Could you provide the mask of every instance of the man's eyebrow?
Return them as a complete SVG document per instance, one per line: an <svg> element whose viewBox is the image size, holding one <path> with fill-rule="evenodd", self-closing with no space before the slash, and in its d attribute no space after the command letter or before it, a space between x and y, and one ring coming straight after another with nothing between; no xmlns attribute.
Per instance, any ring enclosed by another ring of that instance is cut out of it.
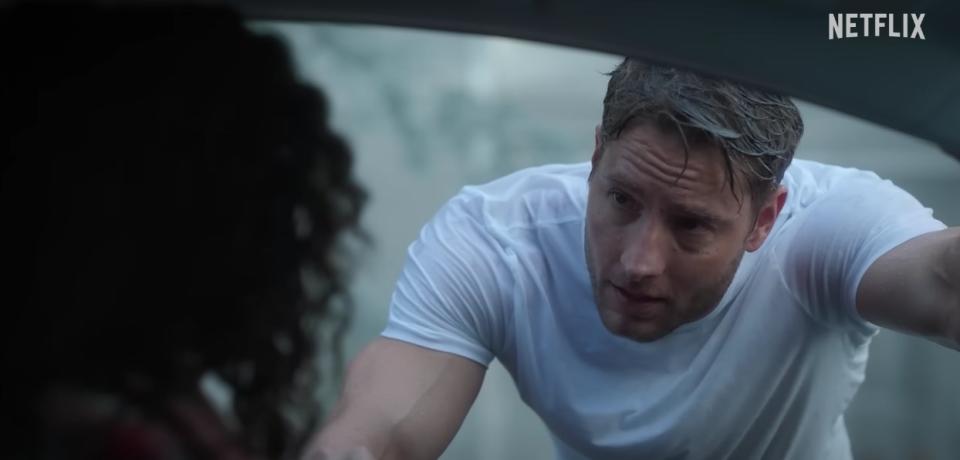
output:
<svg viewBox="0 0 960 460"><path fill-rule="evenodd" d="M643 191L641 187L632 183L617 172L615 171L603 174L603 177L614 186L626 189L632 193L639 195L644 195Z"/></svg>
<svg viewBox="0 0 960 460"><path fill-rule="evenodd" d="M671 207L672 211L682 217L699 219L714 224L719 225L728 221L712 210L708 207L699 205L674 203ZM614 171L602 175L606 180L614 185L639 196L643 196L643 191L641 187L634 185L628 180L624 179L618 172Z"/></svg>
<svg viewBox="0 0 960 460"><path fill-rule="evenodd" d="M674 213L682 217L699 219L717 225L725 223L727 220L723 218L708 208L696 205L682 204L674 204L672 207Z"/></svg>

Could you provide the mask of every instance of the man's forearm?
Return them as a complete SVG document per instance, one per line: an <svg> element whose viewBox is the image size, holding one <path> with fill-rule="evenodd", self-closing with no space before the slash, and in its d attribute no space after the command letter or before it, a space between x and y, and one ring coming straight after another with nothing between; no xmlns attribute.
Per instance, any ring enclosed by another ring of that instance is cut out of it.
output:
<svg viewBox="0 0 960 460"><path fill-rule="evenodd" d="M960 227L947 229L943 232L946 238L941 238L937 247L932 248L934 255L935 291L934 300L943 311L939 322L940 327L936 337L928 337L933 341L950 348L960 351Z"/></svg>
<svg viewBox="0 0 960 460"><path fill-rule="evenodd" d="M951 294L948 300L948 304L951 308L952 314L948 320L948 328L947 332L948 342L944 344L955 349L960 350L960 228L953 228L952 242L945 254L944 264L945 266L944 273L945 281L950 287Z"/></svg>
<svg viewBox="0 0 960 460"><path fill-rule="evenodd" d="M947 347L960 350L960 227L928 233L903 243L879 258L867 271L862 280L858 293L858 309L864 318L878 325L903 332L922 336Z"/></svg>
<svg viewBox="0 0 960 460"><path fill-rule="evenodd" d="M368 345L350 364L340 400L323 430L315 437L304 459L319 460L373 457L382 460L434 459L439 457L456 433L480 389L486 369L483 365L466 358L421 347L392 339L380 338Z"/></svg>
<svg viewBox="0 0 960 460"><path fill-rule="evenodd" d="M302 460L379 460L371 454L367 448L363 447L358 447L346 450L335 451L325 450L319 447L313 447L302 456Z"/></svg>

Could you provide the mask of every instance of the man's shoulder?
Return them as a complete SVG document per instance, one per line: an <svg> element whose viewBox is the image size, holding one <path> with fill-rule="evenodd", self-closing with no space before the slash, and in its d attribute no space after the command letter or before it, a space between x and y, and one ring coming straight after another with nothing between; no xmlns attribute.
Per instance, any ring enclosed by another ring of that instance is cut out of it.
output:
<svg viewBox="0 0 960 460"><path fill-rule="evenodd" d="M799 237L810 239L815 234L830 233L838 215L858 220L868 220L887 211L886 203L902 203L905 199L915 201L910 194L871 171L807 160L794 160L787 170L782 183L787 190L787 201L770 236L771 243L764 247L793 245Z"/></svg>
<svg viewBox="0 0 960 460"><path fill-rule="evenodd" d="M848 179L882 181L878 175L872 171L845 166L824 163L812 160L798 159L794 159L786 172L785 178L790 178L795 182L805 183L814 182L821 185L830 185L839 180L844 180Z"/></svg>
<svg viewBox="0 0 960 460"><path fill-rule="evenodd" d="M503 229L516 228L528 228L563 222L583 220L586 207L587 179L590 169L590 163L550 164L522 169L483 184L465 186L447 205L470 215L487 226Z"/></svg>
<svg viewBox="0 0 960 460"><path fill-rule="evenodd" d="M840 195L869 195L878 191L902 191L891 182L882 178L872 171L843 166L829 164L808 160L795 159L791 164L784 177L783 184L788 190L788 200L794 205L805 207L818 200Z"/></svg>

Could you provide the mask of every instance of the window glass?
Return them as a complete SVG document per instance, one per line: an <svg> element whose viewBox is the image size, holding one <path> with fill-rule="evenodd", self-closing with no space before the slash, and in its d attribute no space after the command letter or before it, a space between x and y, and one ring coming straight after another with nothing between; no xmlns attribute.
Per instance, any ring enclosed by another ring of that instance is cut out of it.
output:
<svg viewBox="0 0 960 460"><path fill-rule="evenodd" d="M352 290L357 309L343 352L349 358L380 332L386 321L389 298L409 244L432 214L464 185L481 183L521 168L547 163L587 161L592 150L594 129L600 118L606 75L621 60L617 56L502 38L368 26L258 22L252 27L282 36L292 47L302 78L321 86L331 100L334 122L355 151L359 177L372 196L363 222L376 243L357 269ZM956 390L960 374L956 353L918 339L884 331L874 340L866 380L846 416L856 459L946 459L960 451L960 394ZM808 103L798 102L807 127L797 157L872 170L911 192L948 225L960 225L960 207L954 202L960 185L960 164L929 143ZM495 362L491 367L478 400L444 458L464 460L498 458L550 459L554 451L544 426L520 400L506 371Z"/></svg>

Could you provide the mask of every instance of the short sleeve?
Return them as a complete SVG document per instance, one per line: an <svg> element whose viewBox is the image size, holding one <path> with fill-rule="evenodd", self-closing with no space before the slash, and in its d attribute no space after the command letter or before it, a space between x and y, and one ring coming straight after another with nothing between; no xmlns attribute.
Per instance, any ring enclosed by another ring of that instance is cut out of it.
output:
<svg viewBox="0 0 960 460"><path fill-rule="evenodd" d="M484 224L480 198L460 195L446 204L421 231L419 238L409 246L406 261L395 288L389 308L389 319L382 336L465 357L486 366L497 353L503 337L503 308L513 288L508 263L508 255Z"/></svg>
<svg viewBox="0 0 960 460"><path fill-rule="evenodd" d="M878 258L897 246L917 236L945 228L944 224L934 218L930 209L926 208L907 192L873 174L859 171L837 180L804 207L797 209L791 217L791 221L775 245L775 252L784 281L796 299L810 315L821 322L848 329L863 335L872 335L878 329L860 316L856 307L856 295L861 280L868 269Z"/></svg>

